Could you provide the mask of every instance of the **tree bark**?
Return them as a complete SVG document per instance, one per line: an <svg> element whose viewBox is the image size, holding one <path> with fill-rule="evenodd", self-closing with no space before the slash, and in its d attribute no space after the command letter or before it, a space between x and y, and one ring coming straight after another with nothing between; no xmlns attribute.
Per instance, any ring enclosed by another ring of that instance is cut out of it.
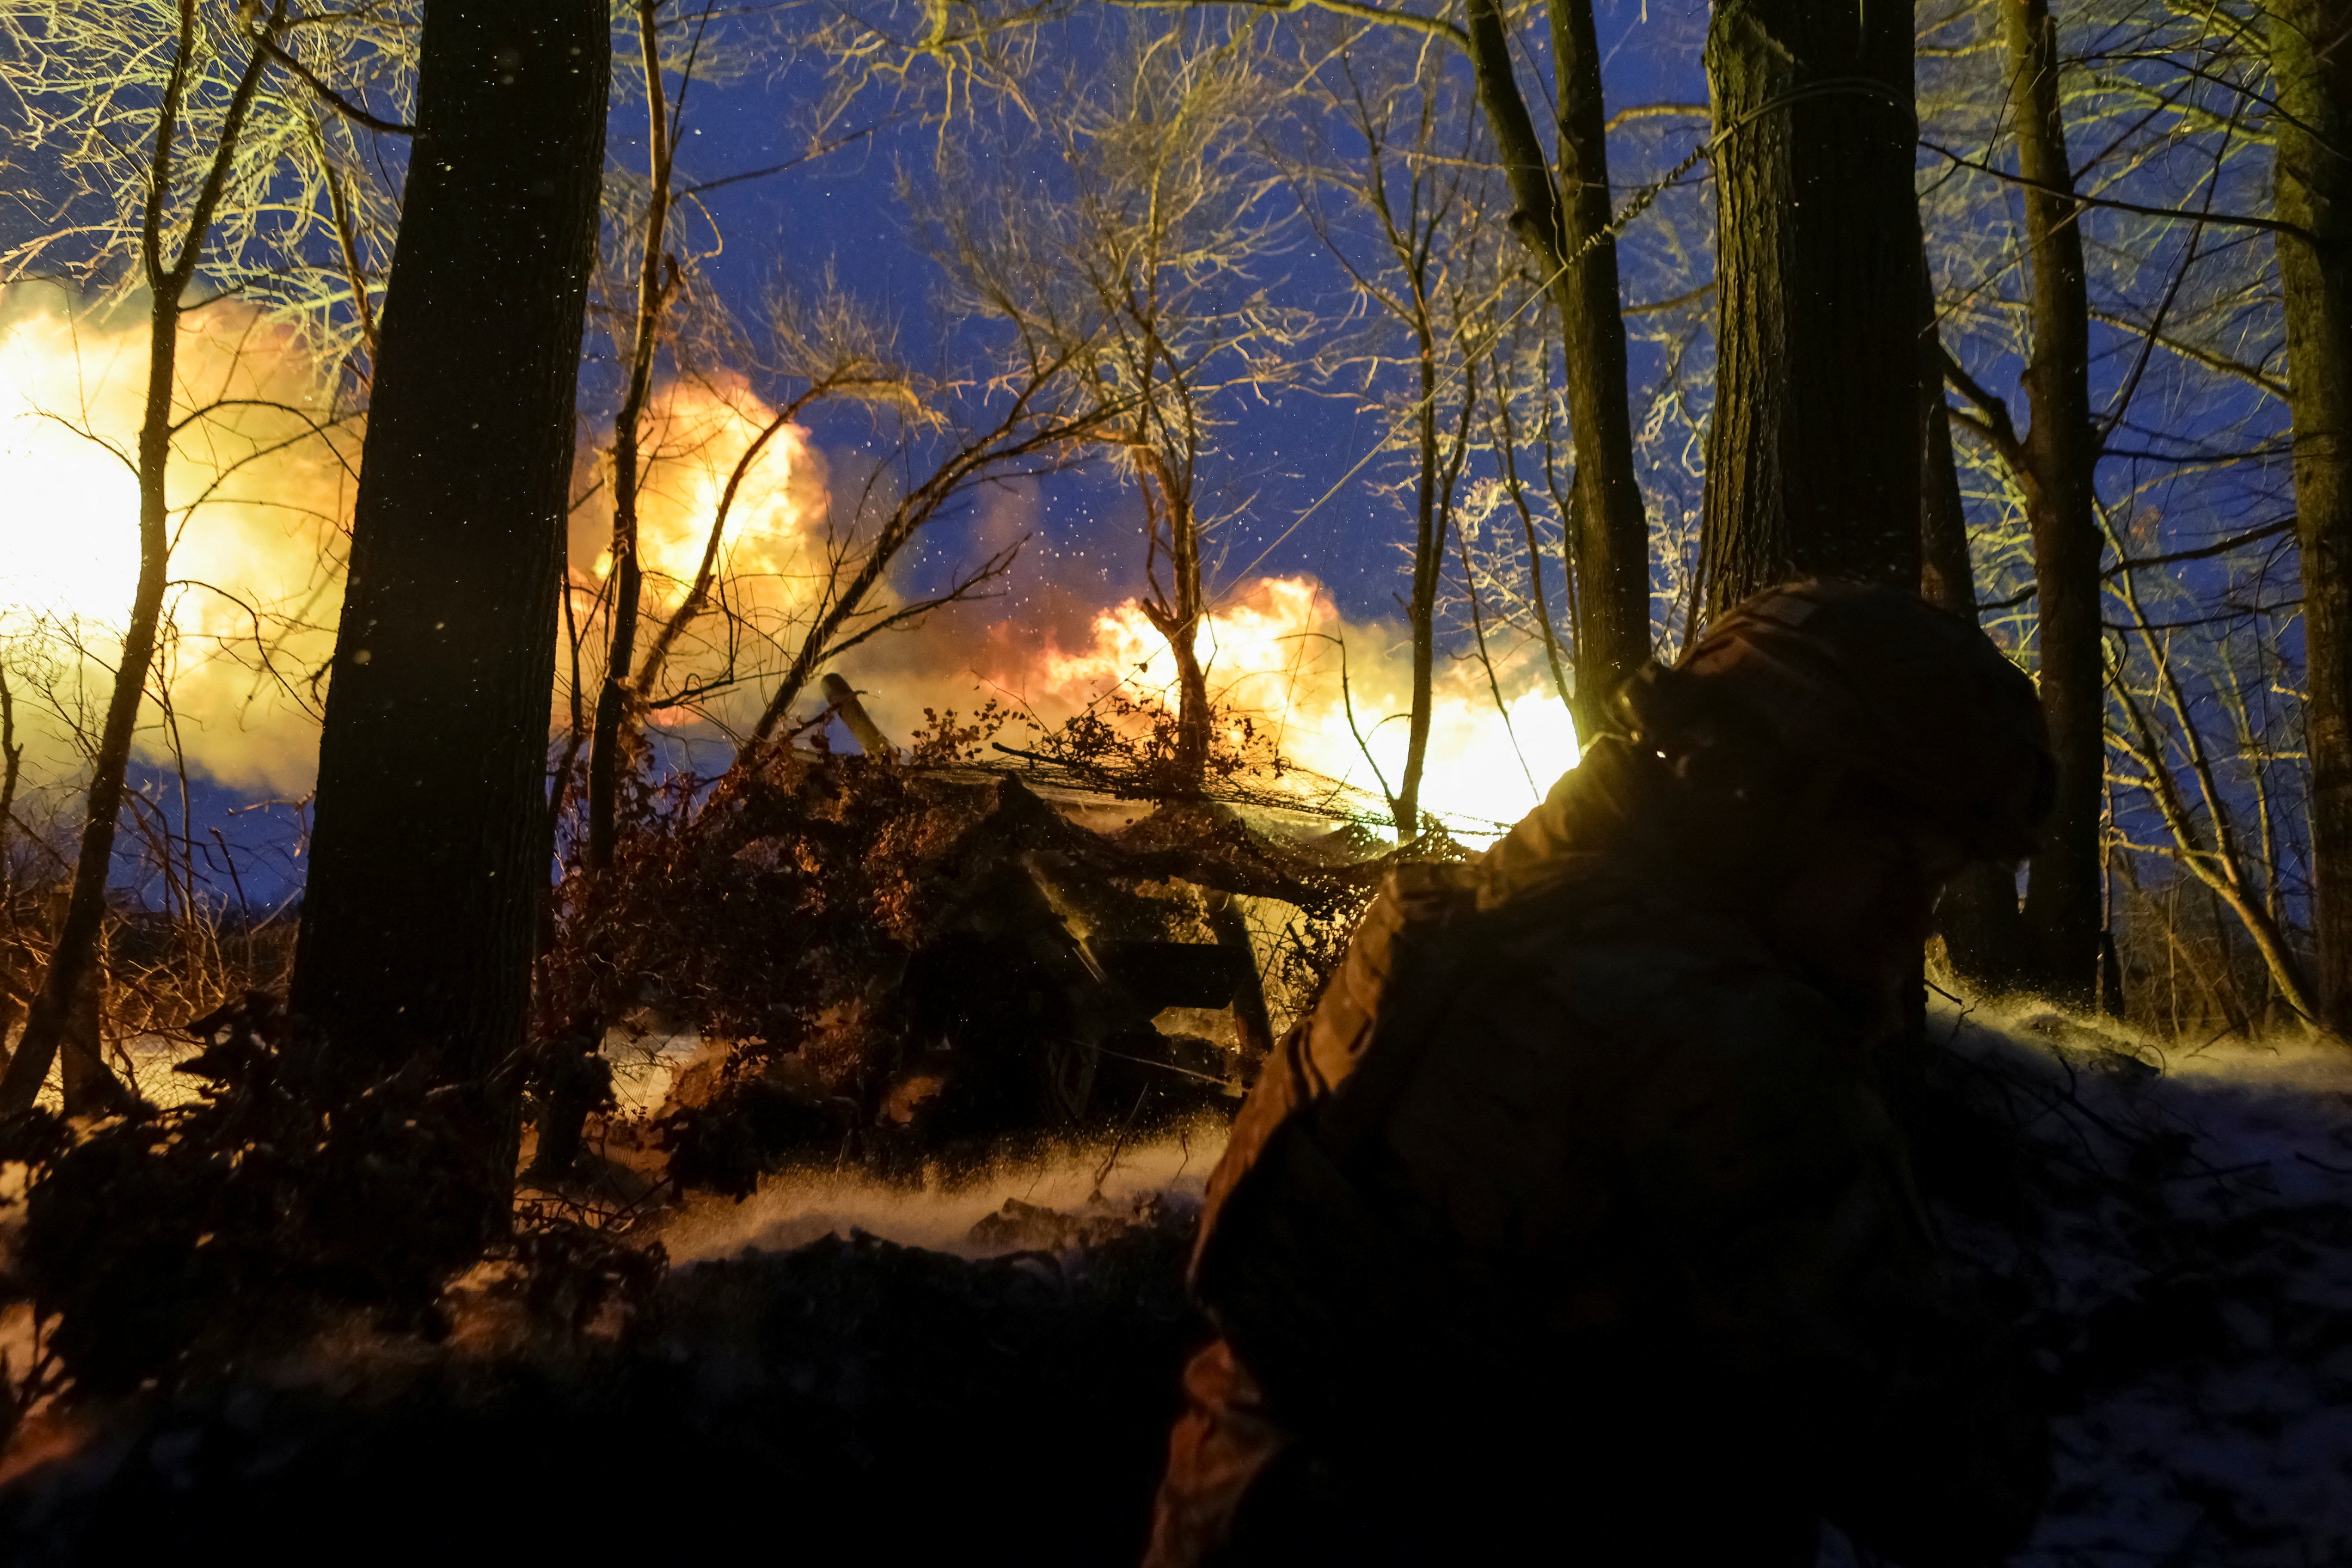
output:
<svg viewBox="0 0 2352 1568"><path fill-rule="evenodd" d="M1916 138L1912 8L1867 0L1857 8L1790 0L1725 0L1716 7L1705 52L1713 110L1717 202L1717 387L1702 511L1700 612L1709 615L1790 575L1811 574L1916 586L1921 576L1919 369L1908 352L1918 330L1911 276L1920 240L1913 176Z"/></svg>
<svg viewBox="0 0 2352 1568"><path fill-rule="evenodd" d="M1926 267L1923 237L1919 269L1919 324L1916 342L1922 469L1920 526L1922 569L1920 590L1924 599L1975 621L1978 608L1965 511L1951 434L1950 413L1943 396L1944 358L1930 278Z"/></svg>
<svg viewBox="0 0 2352 1568"><path fill-rule="evenodd" d="M604 7L595 0L428 0L424 18L415 153L384 307L346 590L323 725L312 851L291 994L297 1026L354 1083L426 1055L444 1080L462 1085L501 1184L511 1172L538 891L545 880L543 770L553 669L557 545L565 515L585 287L594 251L610 52Z"/></svg>
<svg viewBox="0 0 2352 1568"><path fill-rule="evenodd" d="M1197 521L1193 510L1189 463L1181 468L1164 457L1146 429L1133 446L1144 472L1146 501L1155 491L1166 514L1169 561L1173 591L1170 598L1147 598L1141 603L1145 615L1169 644L1178 675L1179 704L1166 788L1171 795L1198 795L1204 782L1211 744L1211 704L1197 647L1198 634L1206 613ZM1147 514L1148 530L1158 524Z"/></svg>
<svg viewBox="0 0 2352 1568"><path fill-rule="evenodd" d="M1412 658L1406 758L1390 808L1400 845L1420 836L1421 811L1419 797L1433 718L1436 597L1440 584L1444 541L1438 520L1439 452L1436 403L1439 389L1434 342L1426 286L1426 248L1407 258L1411 268L1422 395L1416 411L1418 474L1415 495L1415 534L1411 593L1406 607Z"/></svg>
<svg viewBox="0 0 2352 1568"><path fill-rule="evenodd" d="M2275 216L2301 230L2276 238L2284 296L2307 689L2305 722L2311 763L2310 827L2320 1022L2337 1037L2352 1041L2352 8L2339 0L2268 0L2267 28L2277 94Z"/></svg>
<svg viewBox="0 0 2352 1568"><path fill-rule="evenodd" d="M2031 427L2022 443L2022 480L2035 558L2039 626L2039 684L2056 763L2055 797L2041 848L2031 860L2023 918L2030 983L2055 1001L2087 1008L2095 999L2102 916L2100 849L2105 747L2105 676L2101 643L2100 543L2094 485L2098 447L2092 423L2088 380L2089 321L2082 238L2061 110L2057 34L2045 0L2000 0L2011 75L2011 94L2031 264L2032 347L2023 377L2031 408Z"/></svg>
<svg viewBox="0 0 2352 1568"><path fill-rule="evenodd" d="M1943 385L1945 359L1923 239L1918 274L1919 326L1916 342L1923 473L1921 501L1922 596L1974 623L1979 614L1964 509ZM1936 928L1945 943L1947 960L1955 976L1975 990L1992 994L2014 989L2021 974L2022 931L2014 865L1981 862L1967 867L1948 883L1936 910Z"/></svg>
<svg viewBox="0 0 2352 1568"><path fill-rule="evenodd" d="M193 10L184 9L175 60L159 111L142 231L142 263L151 293L149 371L138 447L140 570L114 680L92 765L85 821L68 909L17 1049L0 1078L0 1112L18 1112L32 1106L61 1043L71 1030L78 1000L95 976L117 821L146 680L152 664L166 587L169 550L167 481L172 443L177 330L184 291L195 274L267 58L264 44L284 26L285 0L278 0L249 39L250 54L233 93L205 177L194 202L177 258L165 261L163 230L173 199L180 114L188 59L194 47Z"/></svg>
<svg viewBox="0 0 2352 1568"><path fill-rule="evenodd" d="M1611 727L1608 704L1618 685L1650 658L1648 523L1634 462L1626 393L1627 354L1608 180L1604 101L1590 0L1549 0L1559 117L1557 169L1549 166L1512 69L1509 44L1496 0L1469 0L1468 47L1482 104L1518 205L1512 226L1546 280L1561 321L1563 374L1576 462L1570 489L1575 615L1570 629L1576 677L1572 718L1586 742Z"/></svg>
<svg viewBox="0 0 2352 1568"><path fill-rule="evenodd" d="M646 79L649 147L649 199L643 240L626 389L614 422L614 513L611 547L614 605L606 669L595 709L588 781L589 810L588 866L599 871L610 866L616 838L619 783L634 747L634 710L639 692L630 680L641 609L643 582L637 510L640 474L640 431L668 288L664 276L664 248L671 164L668 118L661 74L657 19L659 0L635 0L642 58Z"/></svg>
<svg viewBox="0 0 2352 1568"><path fill-rule="evenodd" d="M68 1118L98 1115L121 1109L128 1096L104 1064L102 1003L107 967L102 929L100 952L86 973L68 1014L68 1022L58 1052L62 1110Z"/></svg>

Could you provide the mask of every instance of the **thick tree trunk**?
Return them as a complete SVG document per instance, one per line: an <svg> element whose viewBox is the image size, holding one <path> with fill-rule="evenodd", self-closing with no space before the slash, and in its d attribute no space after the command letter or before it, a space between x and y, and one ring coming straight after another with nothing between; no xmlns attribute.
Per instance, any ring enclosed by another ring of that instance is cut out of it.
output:
<svg viewBox="0 0 2352 1568"><path fill-rule="evenodd" d="M1702 612L1710 614L1796 574L1916 585L1921 575L1921 455L1913 270L1919 245L1915 184L1912 8L1872 0L1853 7L1789 0L1723 0L1715 12L1705 52L1714 120L1717 206L1717 370L1701 533Z"/></svg>
<svg viewBox="0 0 2352 1568"><path fill-rule="evenodd" d="M1609 701L1620 682L1650 658L1648 524L1634 463L1626 393L1627 356L1608 182L1604 102L1590 0L1549 0L1558 115L1558 170L1549 167L1512 70L1510 46L1496 0L1469 0L1467 37L1480 98L1517 201L1513 227L1547 279L1561 321L1563 371L1576 462L1571 489L1575 619L1571 628L1575 675L1573 714L1579 735L1588 741L1609 727Z"/></svg>
<svg viewBox="0 0 2352 1568"><path fill-rule="evenodd" d="M545 879L543 770L552 678L558 531L563 526L585 286L593 256L610 58L605 8L595 0L428 0L424 21L415 148L383 321L346 592L321 738L316 823L292 993L297 1025L357 1082L425 1053L446 1080L464 1085L500 1183L511 1169L538 891Z"/></svg>
<svg viewBox="0 0 2352 1568"><path fill-rule="evenodd" d="M2088 382L2089 321L2082 240L2060 106L2057 35L2045 0L2000 0L2011 75L2011 100L2031 260L2032 347L2023 379L2032 409L2022 476L2036 565L2040 688L2056 763L2055 799L2041 848L2031 860L2024 919L2030 982L2053 1000L2087 1008L2095 999L2101 925L2100 845L2105 745L2099 533L2094 488L2098 445L2092 426Z"/></svg>
<svg viewBox="0 0 2352 1568"><path fill-rule="evenodd" d="M1916 357L1921 414L1922 485L1921 508L1922 595L1930 602L1975 621L1979 613L1965 515L1943 386L1945 352L1939 337L1931 281L1926 267L1923 242L1918 274L1919 325ZM1937 909L1937 931L1944 939L1947 959L1955 976L1979 992L1996 994L2014 988L2021 973L2022 932L2014 866L1979 862L1966 868L1948 884Z"/></svg>
<svg viewBox="0 0 2352 1568"><path fill-rule="evenodd" d="M2311 762L2311 847L2321 1021L2338 1037L2352 1041L2352 8L2339 0L2269 0L2268 32L2280 111L2273 119L2276 139L2276 217L2304 231L2276 239L2285 304L2295 489L2302 564L2307 693L2305 729Z"/></svg>

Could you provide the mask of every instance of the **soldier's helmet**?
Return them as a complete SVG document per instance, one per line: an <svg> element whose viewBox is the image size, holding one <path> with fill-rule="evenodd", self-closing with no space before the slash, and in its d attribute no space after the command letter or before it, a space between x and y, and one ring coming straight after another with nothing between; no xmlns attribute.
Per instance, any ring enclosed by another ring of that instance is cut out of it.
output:
<svg viewBox="0 0 2352 1568"><path fill-rule="evenodd" d="M1969 621L1892 587L1807 579L1768 589L1719 616L1672 669L1653 665L1628 682L1618 696L1618 712L1637 742L1665 755L1681 773L1744 797L1750 790L1822 802L1832 790L1854 786L1929 821L1980 858L2014 859L2031 852L2052 802L2055 767L2033 683Z"/></svg>

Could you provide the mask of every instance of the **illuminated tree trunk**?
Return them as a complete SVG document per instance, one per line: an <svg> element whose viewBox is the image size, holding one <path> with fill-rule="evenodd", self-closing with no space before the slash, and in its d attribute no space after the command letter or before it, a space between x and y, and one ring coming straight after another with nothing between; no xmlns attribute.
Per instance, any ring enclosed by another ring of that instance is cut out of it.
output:
<svg viewBox="0 0 2352 1568"><path fill-rule="evenodd" d="M2087 1006L2095 995L2102 922L2099 846L2103 801L2105 700L2100 620L2100 537L2094 487L2097 452L2088 387L2089 319L2081 231L2062 118L2056 29L2044 0L2000 0L2011 75L2011 101L2031 258L2032 350L2023 378L2031 407L2031 428L2021 443L2021 472L2036 567L2040 689L2057 766L2054 802L2041 849L2032 858L2023 915L2030 979L2038 990L2062 1003Z"/></svg>
<svg viewBox="0 0 2352 1568"><path fill-rule="evenodd" d="M92 762L85 821L68 908L40 989L29 1009L26 1029L0 1082L0 1112L21 1111L33 1104L61 1043L72 1033L77 1003L95 977L114 839L138 715L153 659L166 586L169 549L167 483L171 449L178 326L184 293L194 276L268 58L262 43L284 26L285 0L278 0L266 17L256 17L248 58L223 121L220 137L192 208L177 258L166 261L164 231L173 198L184 74L195 43L194 8L183 8L175 66L160 105L149 173L141 261L151 296L149 369L138 446L140 570L109 702ZM96 1097L111 1100L118 1092L94 1056L75 1075Z"/></svg>
<svg viewBox="0 0 2352 1568"><path fill-rule="evenodd" d="M1563 372L1575 457L1570 525L1574 542L1575 723L1586 740L1607 729L1608 700L1622 679L1650 658L1648 525L1634 464L1626 391L1627 356L1608 182L1604 104L1591 0L1549 0L1559 121L1557 170L1549 164L1513 72L1511 52L1497 0L1469 0L1467 37L1479 94L1518 208L1512 226L1548 282L1561 321Z"/></svg>
<svg viewBox="0 0 2352 1568"><path fill-rule="evenodd" d="M2311 764L2310 823L2318 981L2324 1024L2340 1038L2352 1041L2352 8L2338 0L2269 0L2267 21L2280 111L2272 119L2276 139L2276 216L2303 232L2279 235L2276 243L2285 301L2295 492L2301 551L2307 692L2305 722Z"/></svg>
<svg viewBox="0 0 2352 1568"><path fill-rule="evenodd" d="M1439 391L1434 342L1426 292L1426 254L1413 258L1414 330L1418 349L1421 396L1415 413L1419 470L1415 497L1415 533L1412 585L1406 610L1412 658L1406 758L1391 807L1400 844L1409 841L1420 834L1419 792L1424 772L1433 715L1435 605L1442 570L1444 541L1438 516L1439 458L1436 402Z"/></svg>
<svg viewBox="0 0 2352 1568"><path fill-rule="evenodd" d="M1911 279L1920 246L1914 179L1913 14L1908 5L1822 5L1804 0L1724 0L1716 8L1705 50L1716 137L1717 368L1701 533L1702 613L1713 613L1791 574L1815 574L1916 586L1921 576L1921 437L1916 338L1916 300Z"/></svg>
<svg viewBox="0 0 2352 1568"><path fill-rule="evenodd" d="M614 422L614 517L611 545L614 610L606 670L595 710L589 772L588 865L601 870L610 865L616 837L619 783L633 750L635 689L630 681L642 601L642 565L639 551L637 507L641 476L639 437L668 288L664 274L664 249L672 152L659 54L657 15L660 0L635 0L641 49L647 89L650 192L640 258L636 304L625 393Z"/></svg>
<svg viewBox="0 0 2352 1568"><path fill-rule="evenodd" d="M1210 702L1196 641L1207 608L1202 582L1197 521L1193 510L1189 466L1180 471L1147 437L1136 447L1145 474L1144 488L1147 500L1156 492L1166 519L1171 587L1142 602L1142 610L1171 647L1178 676L1179 703L1173 748L1165 785L1172 795L1198 795L1204 781L1211 740ZM1157 530L1158 522L1147 517L1147 528Z"/></svg>
<svg viewBox="0 0 2352 1568"><path fill-rule="evenodd" d="M321 739L315 828L292 991L296 1024L356 1083L425 1054L446 1080L462 1085L488 1152L506 1156L485 1199L497 1224L509 1172L539 889L546 879L543 774L553 668L559 532L564 522L585 284L593 260L609 60L605 10L596 0L430 0L425 12L415 153L385 302L342 612Z"/></svg>

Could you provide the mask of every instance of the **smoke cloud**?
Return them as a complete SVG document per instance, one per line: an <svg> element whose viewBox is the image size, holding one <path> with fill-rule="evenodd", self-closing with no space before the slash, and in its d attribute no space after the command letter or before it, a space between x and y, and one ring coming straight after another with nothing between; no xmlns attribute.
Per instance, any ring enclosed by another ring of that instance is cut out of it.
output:
<svg viewBox="0 0 2352 1568"><path fill-rule="evenodd" d="M331 653L359 438L357 424L336 418L325 375L294 335L229 302L195 313L182 325L174 416L187 421L175 440L166 485L173 540L161 659L169 708L150 700L138 739L141 761L169 763L177 753L200 773L252 794L298 794L309 789L315 770L317 674ZM93 729L106 700L139 569L136 448L147 378L149 328L142 310L95 317L58 289L22 284L0 293L0 633L33 779L57 781L81 768L74 731Z"/></svg>
<svg viewBox="0 0 2352 1568"><path fill-rule="evenodd" d="M173 761L250 795L299 795L314 778L319 705L340 599L362 425L334 411L331 375L291 333L232 303L192 316L179 343L178 413L205 408L176 440L168 485L173 531L163 704L151 700L139 738L142 761ZM0 637L35 778L69 779L82 764L74 737L101 711L138 569L135 443L145 387L148 326L141 310L99 318L57 289L21 286L0 295ZM752 722L824 591L833 553L873 495L861 465L830 464L804 429L785 422L740 378L720 376L659 386L647 414L639 526L646 598L640 661L709 557L718 582L710 605L676 638L653 696L703 695L653 714L677 740L719 742ZM856 648L840 665L885 731L903 744L930 709L969 711L992 696L1049 726L1111 696L1173 706L1173 659L1133 599L1104 604L1098 572L1033 544L993 598L951 608ZM1222 723L1250 726L1284 757L1376 814L1402 774L1411 688L1411 647L1401 625L1349 618L1311 575L1250 577L1225 592L1198 638ZM1440 656L1423 800L1466 837L1483 837L1525 812L1577 755L1572 728L1538 658L1497 647L1494 659ZM582 631L583 702L593 704L610 561L610 467L584 456L566 552L573 626ZM1034 489L1009 485L982 490L958 547L980 556L1034 531ZM569 722L569 656L554 692L553 725Z"/></svg>

